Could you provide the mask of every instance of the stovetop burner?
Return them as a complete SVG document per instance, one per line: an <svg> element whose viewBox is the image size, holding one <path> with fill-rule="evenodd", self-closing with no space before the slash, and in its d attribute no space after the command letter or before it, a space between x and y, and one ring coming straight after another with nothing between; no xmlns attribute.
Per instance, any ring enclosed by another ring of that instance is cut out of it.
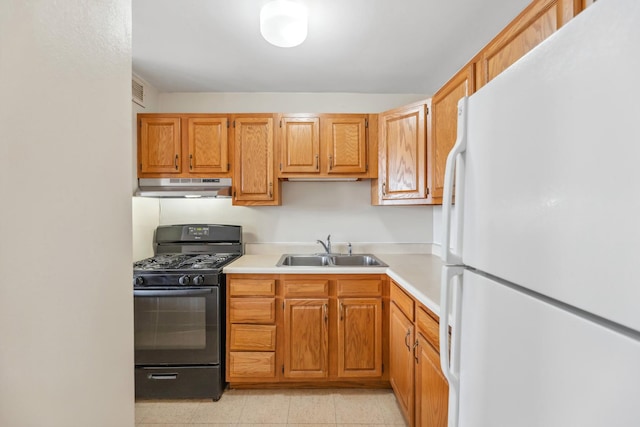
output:
<svg viewBox="0 0 640 427"><path fill-rule="evenodd" d="M223 266L233 259L239 256L238 254L195 254L173 253L159 254L155 256L135 262L133 266L134 270L153 271L182 270L196 270L215 269Z"/></svg>

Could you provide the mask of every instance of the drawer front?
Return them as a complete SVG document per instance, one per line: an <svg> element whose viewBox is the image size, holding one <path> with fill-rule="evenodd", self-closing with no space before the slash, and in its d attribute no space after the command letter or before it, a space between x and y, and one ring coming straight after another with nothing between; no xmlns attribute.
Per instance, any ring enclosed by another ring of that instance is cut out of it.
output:
<svg viewBox="0 0 640 427"><path fill-rule="evenodd" d="M229 353L229 372L230 378L226 379L231 381L235 378L276 378L275 361L275 352L232 352Z"/></svg>
<svg viewBox="0 0 640 427"><path fill-rule="evenodd" d="M423 335L428 342L439 352L439 323L430 315L422 308L417 309L417 324L419 332Z"/></svg>
<svg viewBox="0 0 640 427"><path fill-rule="evenodd" d="M395 303L409 319L410 321L414 321L414 304L413 299L402 290L396 283L392 281L391 283L390 296L391 301L395 302Z"/></svg>
<svg viewBox="0 0 640 427"><path fill-rule="evenodd" d="M382 280L376 279L356 279L352 280L337 280L337 296L380 296L382 293Z"/></svg>
<svg viewBox="0 0 640 427"><path fill-rule="evenodd" d="M229 295L233 297L234 296L275 296L275 279L231 279L229 285Z"/></svg>
<svg viewBox="0 0 640 427"><path fill-rule="evenodd" d="M230 327L230 351L242 350L255 351L275 351L276 341L276 325L259 325L233 324Z"/></svg>
<svg viewBox="0 0 640 427"><path fill-rule="evenodd" d="M307 280L301 279L300 280L284 281L284 290L285 296L290 297L315 296L328 296L329 292L329 281L322 279L311 279Z"/></svg>
<svg viewBox="0 0 640 427"><path fill-rule="evenodd" d="M271 324L275 323L275 298L230 298L229 322L234 323L256 323Z"/></svg>

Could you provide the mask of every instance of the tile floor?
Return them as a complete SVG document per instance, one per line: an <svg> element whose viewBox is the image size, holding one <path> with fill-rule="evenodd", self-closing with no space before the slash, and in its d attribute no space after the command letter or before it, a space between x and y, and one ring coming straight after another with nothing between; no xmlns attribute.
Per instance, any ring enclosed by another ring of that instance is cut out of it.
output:
<svg viewBox="0 0 640 427"><path fill-rule="evenodd" d="M355 426L406 426L392 390L328 389L317 390L227 390L218 402L207 400L176 400L172 401L154 400L140 400L136 402L136 427L185 427L260 426L275 427L294 426L311 427L324 426L328 427Z"/></svg>

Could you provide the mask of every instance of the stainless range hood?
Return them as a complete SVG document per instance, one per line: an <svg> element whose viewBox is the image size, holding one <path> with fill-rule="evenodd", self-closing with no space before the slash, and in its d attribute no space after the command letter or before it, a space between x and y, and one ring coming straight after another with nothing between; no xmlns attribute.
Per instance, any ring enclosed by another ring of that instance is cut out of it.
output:
<svg viewBox="0 0 640 427"><path fill-rule="evenodd" d="M139 187L135 194L136 196L162 198L194 198L231 197L231 188L232 182L231 178L140 178L138 181Z"/></svg>

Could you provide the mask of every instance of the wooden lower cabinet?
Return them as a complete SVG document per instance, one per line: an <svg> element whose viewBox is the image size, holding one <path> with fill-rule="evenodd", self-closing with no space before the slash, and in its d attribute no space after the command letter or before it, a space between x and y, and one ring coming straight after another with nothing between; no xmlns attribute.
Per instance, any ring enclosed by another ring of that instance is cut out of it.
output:
<svg viewBox="0 0 640 427"><path fill-rule="evenodd" d="M354 377L380 377L382 373L382 303L381 298L339 298L338 303L338 340L337 347L338 369L338 376L343 378Z"/></svg>
<svg viewBox="0 0 640 427"><path fill-rule="evenodd" d="M276 348L277 339L276 314L276 280L272 275L258 278L250 277L236 277L230 276L228 280L226 296L226 365L225 369L227 381L273 382L277 377Z"/></svg>
<svg viewBox="0 0 640 427"><path fill-rule="evenodd" d="M414 328L413 321L407 317L397 305L392 300L390 312L390 324L389 328L390 334L389 344L390 348L390 382L404 416L411 426L414 424L414 361L412 345L414 341Z"/></svg>
<svg viewBox="0 0 640 427"><path fill-rule="evenodd" d="M388 360L388 312L384 308L384 301L388 299L388 279L385 275L258 275L232 274L228 276L227 315L227 359L226 380L233 386L269 385L275 387L281 385L300 386L389 387L388 375L383 366Z"/></svg>
<svg viewBox="0 0 640 427"><path fill-rule="evenodd" d="M328 374L328 325L329 321L328 315L329 298L301 298L299 299L284 299L284 363L283 373L286 378L326 378Z"/></svg>
<svg viewBox="0 0 640 427"><path fill-rule="evenodd" d="M448 384L440 368L439 349L439 324L436 315L406 293L393 280L391 284L390 337L390 381L404 416L410 427L446 427L448 411Z"/></svg>
<svg viewBox="0 0 640 427"><path fill-rule="evenodd" d="M415 426L432 427L447 427L448 398L448 384L440 368L440 358L439 354L436 350L427 340L422 334L418 333L416 350L415 393Z"/></svg>

